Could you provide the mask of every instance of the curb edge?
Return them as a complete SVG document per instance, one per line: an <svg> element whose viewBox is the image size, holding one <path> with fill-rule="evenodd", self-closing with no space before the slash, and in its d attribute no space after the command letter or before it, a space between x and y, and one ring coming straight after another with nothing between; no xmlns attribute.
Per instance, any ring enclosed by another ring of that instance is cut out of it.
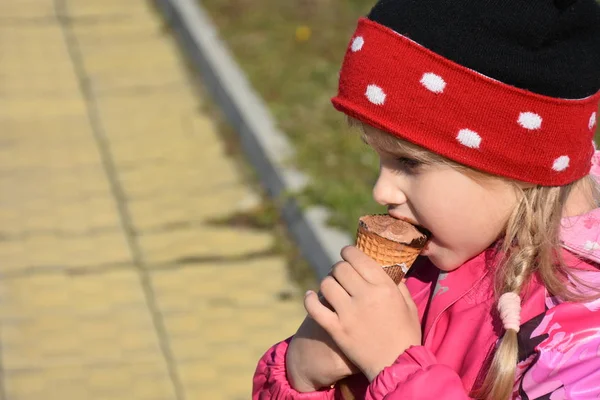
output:
<svg viewBox="0 0 600 400"><path fill-rule="evenodd" d="M294 153L294 149L285 135L275 127L275 122L263 100L255 92L223 42L219 39L217 31L207 14L196 0L154 0L175 33L180 45L193 62L212 98L223 111L227 119L239 136L242 147L250 162L256 169L262 183L270 196L276 199L301 189L308 183L308 177L286 163ZM326 225L329 212L323 207L313 207L303 210L297 202L291 197L281 205L282 216L295 242L299 247L303 257L307 260L314 270L318 279L325 277L329 272L332 265L340 259L339 252L343 246L353 243L352 238L344 232Z"/></svg>

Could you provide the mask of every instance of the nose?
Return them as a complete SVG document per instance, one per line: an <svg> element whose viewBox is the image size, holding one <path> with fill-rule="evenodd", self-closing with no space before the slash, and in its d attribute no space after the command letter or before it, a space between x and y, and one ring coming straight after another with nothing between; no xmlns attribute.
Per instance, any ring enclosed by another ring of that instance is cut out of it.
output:
<svg viewBox="0 0 600 400"><path fill-rule="evenodd" d="M379 175L376 183L373 188L373 197L376 202L384 206L397 206L406 203L407 199L400 181L402 178L389 169L382 165L380 169Z"/></svg>

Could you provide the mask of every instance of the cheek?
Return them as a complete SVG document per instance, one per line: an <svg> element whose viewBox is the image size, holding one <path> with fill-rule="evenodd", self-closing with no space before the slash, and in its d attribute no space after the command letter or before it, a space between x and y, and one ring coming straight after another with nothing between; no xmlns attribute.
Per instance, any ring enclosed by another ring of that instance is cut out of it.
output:
<svg viewBox="0 0 600 400"><path fill-rule="evenodd" d="M415 206L418 210L423 224L431 230L439 239L464 231L469 231L475 221L479 218L478 213L479 201L460 187L453 186L451 182L438 179L423 182L418 191L419 195Z"/></svg>
<svg viewBox="0 0 600 400"><path fill-rule="evenodd" d="M484 231L477 221L467 220L463 220L462 224L458 225L454 225L440 226L438 230L432 234L435 235L423 255L428 256L431 262L443 271L451 271L459 267L472 258L478 255L495 242L497 235L491 231Z"/></svg>
<svg viewBox="0 0 600 400"><path fill-rule="evenodd" d="M441 269L450 270L459 266L491 245L501 233L505 222L505 212L497 212L502 209L496 198L471 181L467 182L455 179L442 180L436 179L435 184L423 185L421 194L423 200L418 209L422 223L432 231L434 238L428 255L433 263Z"/></svg>

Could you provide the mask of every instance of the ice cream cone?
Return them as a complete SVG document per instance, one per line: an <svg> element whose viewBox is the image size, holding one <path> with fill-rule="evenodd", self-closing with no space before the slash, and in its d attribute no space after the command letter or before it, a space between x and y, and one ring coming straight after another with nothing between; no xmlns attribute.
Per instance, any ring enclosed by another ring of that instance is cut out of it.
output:
<svg viewBox="0 0 600 400"><path fill-rule="evenodd" d="M402 280L426 244L428 238L425 234L406 221L395 219L387 215L369 215L360 218L357 233L356 246L380 264L397 285Z"/></svg>
<svg viewBox="0 0 600 400"><path fill-rule="evenodd" d="M400 283L426 244L429 236L408 222L396 219L388 215L368 215L360 218L357 233L356 247L379 263L385 271L396 284ZM343 379L337 384L344 400L357 400L349 386L347 380Z"/></svg>

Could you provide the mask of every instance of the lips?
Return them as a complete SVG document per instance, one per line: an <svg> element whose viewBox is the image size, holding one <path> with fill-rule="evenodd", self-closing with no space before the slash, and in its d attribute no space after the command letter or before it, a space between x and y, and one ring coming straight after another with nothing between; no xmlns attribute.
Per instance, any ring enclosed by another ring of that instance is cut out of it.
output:
<svg viewBox="0 0 600 400"><path fill-rule="evenodd" d="M402 220L411 224L416 227L419 231L425 235L430 239L431 239L432 235L431 231L430 231L416 222L416 221L410 218L403 216L398 215L394 215L394 214L392 210L388 210L388 214L392 217L399 220ZM427 249L427 246L423 249Z"/></svg>
<svg viewBox="0 0 600 400"><path fill-rule="evenodd" d="M421 255L427 256L428 250L430 249L431 241L431 236L423 248L422 252L421 250Z"/></svg>

